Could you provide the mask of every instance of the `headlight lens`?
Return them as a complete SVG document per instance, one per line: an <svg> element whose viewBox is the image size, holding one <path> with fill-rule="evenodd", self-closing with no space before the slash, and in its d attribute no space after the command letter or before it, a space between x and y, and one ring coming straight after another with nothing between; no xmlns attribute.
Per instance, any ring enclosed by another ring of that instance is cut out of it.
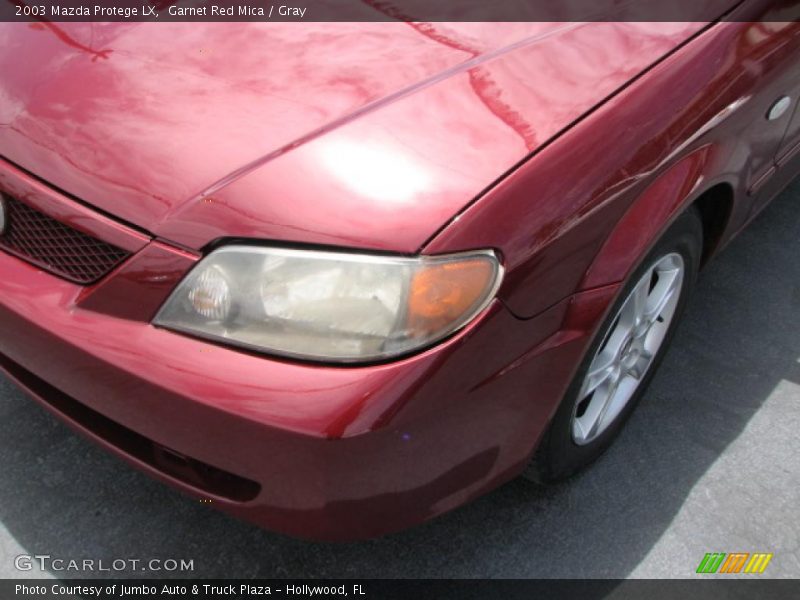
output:
<svg viewBox="0 0 800 600"><path fill-rule="evenodd" d="M260 351L312 360L350 362L379 360L403 354L427 346L464 326L488 305L500 284L502 269L493 251L479 251L448 255L410 258L246 246L229 246L216 250L200 262L175 290L154 321L159 326Z"/></svg>

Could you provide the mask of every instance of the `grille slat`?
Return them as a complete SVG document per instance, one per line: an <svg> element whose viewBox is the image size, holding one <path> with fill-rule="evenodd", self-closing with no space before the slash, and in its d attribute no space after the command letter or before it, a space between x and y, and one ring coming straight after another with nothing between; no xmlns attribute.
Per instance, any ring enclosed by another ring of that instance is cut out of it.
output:
<svg viewBox="0 0 800 600"><path fill-rule="evenodd" d="M0 237L0 248L49 271L55 275L76 283L86 285L101 279L129 256L127 251L88 235L42 213L18 200L4 194L7 224L5 232Z"/></svg>

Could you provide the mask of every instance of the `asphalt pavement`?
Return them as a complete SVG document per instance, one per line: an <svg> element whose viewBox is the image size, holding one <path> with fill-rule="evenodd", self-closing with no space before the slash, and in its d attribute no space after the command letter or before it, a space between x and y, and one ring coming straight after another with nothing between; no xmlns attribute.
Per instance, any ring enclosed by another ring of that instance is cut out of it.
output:
<svg viewBox="0 0 800 600"><path fill-rule="evenodd" d="M64 559L103 559L107 565L118 558L193 560L194 572L172 575L202 577L594 577L691 577L706 552L768 552L774 555L762 577L800 577L800 291L800 183L799 179L705 270L672 347L648 393L615 445L593 468L556 487L542 488L519 479L460 509L414 529L372 541L345 544L311 543L268 532L221 514L142 475L69 430L0 376L0 577L141 576L135 571L91 574L49 570L17 571L14 556L41 554Z"/></svg>

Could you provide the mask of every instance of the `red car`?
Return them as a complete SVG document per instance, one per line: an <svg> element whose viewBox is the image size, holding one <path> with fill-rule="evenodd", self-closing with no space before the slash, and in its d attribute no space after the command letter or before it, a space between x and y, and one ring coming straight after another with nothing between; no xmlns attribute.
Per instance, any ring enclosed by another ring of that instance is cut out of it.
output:
<svg viewBox="0 0 800 600"><path fill-rule="evenodd" d="M542 482L564 479L607 449L651 380L688 299L698 271L800 171L800 25L771 3L746 0L722 22L458 23L19 23L0 26L0 367L64 421L140 469L222 510L294 536L327 539L364 538L411 526L467 502L524 472Z"/></svg>

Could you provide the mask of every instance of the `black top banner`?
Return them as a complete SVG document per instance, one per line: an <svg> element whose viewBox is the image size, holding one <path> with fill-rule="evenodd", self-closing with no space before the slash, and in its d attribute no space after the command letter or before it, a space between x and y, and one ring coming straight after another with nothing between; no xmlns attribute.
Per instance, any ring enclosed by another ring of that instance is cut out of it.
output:
<svg viewBox="0 0 800 600"><path fill-rule="evenodd" d="M280 21L311 22L363 21L440 22L498 22L640 21L707 22L719 20L758 21L792 21L800 19L800 0L453 0L278 0L81 0L0 0L0 21L10 22L127 21L183 21L257 22Z"/></svg>

